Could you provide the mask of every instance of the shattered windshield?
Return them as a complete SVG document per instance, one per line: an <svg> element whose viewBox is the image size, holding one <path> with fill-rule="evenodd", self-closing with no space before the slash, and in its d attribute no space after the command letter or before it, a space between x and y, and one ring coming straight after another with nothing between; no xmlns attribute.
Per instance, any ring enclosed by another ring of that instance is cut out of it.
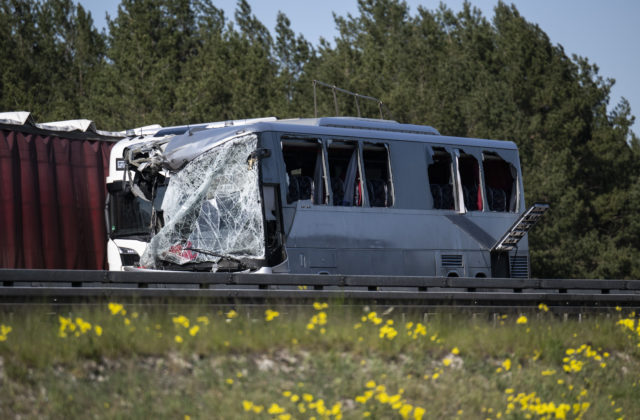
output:
<svg viewBox="0 0 640 420"><path fill-rule="evenodd" d="M155 268L160 261L177 264L209 262L217 263L222 256L234 258L264 258L264 233L258 181L258 166L248 164L248 156L257 148L257 135L252 134L230 139L207 151L190 162L185 167L170 178L170 182L165 194L162 207L165 225L151 241L141 260L141 265L150 268Z"/></svg>

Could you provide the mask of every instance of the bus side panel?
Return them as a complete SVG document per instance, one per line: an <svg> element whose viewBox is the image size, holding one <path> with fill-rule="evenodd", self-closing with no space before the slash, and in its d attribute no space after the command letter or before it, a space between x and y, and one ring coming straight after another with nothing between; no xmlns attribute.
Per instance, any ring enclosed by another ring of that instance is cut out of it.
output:
<svg viewBox="0 0 640 420"><path fill-rule="evenodd" d="M432 251L451 250L441 252L448 254L462 255L470 251L482 251L480 245L451 222L436 211L429 211L319 207L305 208L298 207L287 241L287 246L292 272L318 272L322 271L345 274L376 274L443 275L435 272L436 262ZM323 269L314 270L313 262L316 250L336 252L336 270ZM465 270L457 275L467 275ZM474 261L483 260L475 257Z"/></svg>

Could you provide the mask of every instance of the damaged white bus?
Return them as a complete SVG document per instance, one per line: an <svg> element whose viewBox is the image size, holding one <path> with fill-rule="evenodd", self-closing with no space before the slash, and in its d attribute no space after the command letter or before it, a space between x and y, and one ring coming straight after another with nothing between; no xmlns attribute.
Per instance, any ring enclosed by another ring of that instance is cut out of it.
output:
<svg viewBox="0 0 640 420"><path fill-rule="evenodd" d="M402 124L393 121L340 117L326 118L266 121L221 128L199 127L174 136L160 147L152 144L140 153L127 153L129 167L138 172L134 178L147 183L148 203L158 203L148 185L167 185L162 203L152 210L151 239L140 260L140 268L167 270L234 271L324 274L361 274L480 277L529 277L527 232L548 206L536 205L526 210L517 146L511 142L442 136L432 127Z"/></svg>

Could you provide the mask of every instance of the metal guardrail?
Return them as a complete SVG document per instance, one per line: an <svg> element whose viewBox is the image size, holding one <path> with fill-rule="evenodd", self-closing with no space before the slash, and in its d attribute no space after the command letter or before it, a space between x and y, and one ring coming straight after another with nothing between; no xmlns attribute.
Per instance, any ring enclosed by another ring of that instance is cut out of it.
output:
<svg viewBox="0 0 640 420"><path fill-rule="evenodd" d="M212 273L154 271L150 272L123 272L68 270L34 270L0 269L0 303L49 302L70 302L111 299L118 300L184 300L206 302L220 301L261 303L277 301L284 302L305 302L320 299L340 300L352 303L370 303L415 306L458 306L479 308L512 307L534 307L543 302L551 308L565 308L612 309L617 306L640 310L640 280L542 279L472 278L396 276Z"/></svg>

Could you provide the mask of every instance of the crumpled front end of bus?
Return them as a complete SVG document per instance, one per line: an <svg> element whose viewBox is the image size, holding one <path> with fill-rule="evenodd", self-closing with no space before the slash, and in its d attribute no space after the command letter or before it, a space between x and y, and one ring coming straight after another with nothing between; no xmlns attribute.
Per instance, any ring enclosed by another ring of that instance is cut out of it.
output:
<svg viewBox="0 0 640 420"><path fill-rule="evenodd" d="M237 268L247 267L243 262L249 260L263 260L265 255L264 242L264 227L259 188L258 165L253 164L248 158L257 148L257 135L251 134L227 140L196 157L170 178L162 206L164 225L152 239L140 261L142 268L165 268L172 265L182 266L192 264L209 263L214 271L221 260L238 262Z"/></svg>

